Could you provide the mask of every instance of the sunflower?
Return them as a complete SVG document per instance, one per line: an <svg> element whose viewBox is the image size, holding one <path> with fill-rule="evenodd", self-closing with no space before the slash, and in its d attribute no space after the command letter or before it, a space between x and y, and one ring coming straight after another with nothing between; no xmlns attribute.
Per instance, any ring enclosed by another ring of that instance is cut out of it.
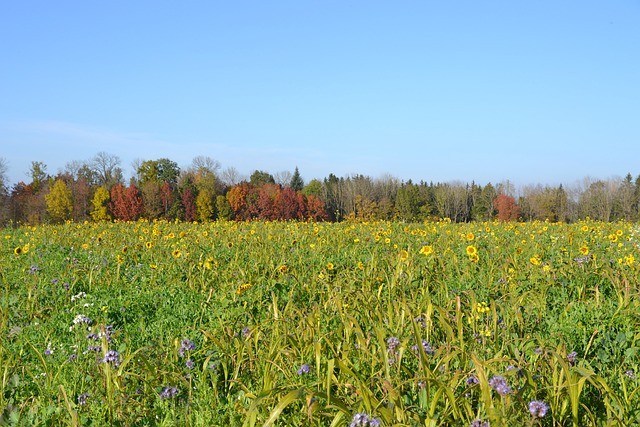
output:
<svg viewBox="0 0 640 427"><path fill-rule="evenodd" d="M330 262L326 264L326 269L330 271L334 269L334 264Z"/></svg>
<svg viewBox="0 0 640 427"><path fill-rule="evenodd" d="M466 238L469 242L470 241L474 240L475 237L473 233L470 232L466 234Z"/></svg>
<svg viewBox="0 0 640 427"><path fill-rule="evenodd" d="M402 261L406 261L407 260L409 255L407 251L405 250L401 250L400 253L400 258Z"/></svg>
<svg viewBox="0 0 640 427"><path fill-rule="evenodd" d="M171 253L174 258L180 258L182 254L181 255L181 251L178 249L176 249Z"/></svg>
<svg viewBox="0 0 640 427"><path fill-rule="evenodd" d="M581 246L579 250L583 256L585 256L589 254L589 250L588 246L584 245L582 246Z"/></svg>
<svg viewBox="0 0 640 427"><path fill-rule="evenodd" d="M426 256L431 255L434 251L433 247L430 245L425 245L419 250L420 254L422 254Z"/></svg>
<svg viewBox="0 0 640 427"><path fill-rule="evenodd" d="M466 247L466 252L470 257L476 255L477 257L477 250L475 246L471 245L470 245Z"/></svg>
<svg viewBox="0 0 640 427"><path fill-rule="evenodd" d="M287 265L283 265L285 264L281 265L278 269L278 271L282 274L286 273L288 270L288 269Z"/></svg>
<svg viewBox="0 0 640 427"><path fill-rule="evenodd" d="M153 242L149 241L148 240L145 244L145 246L147 249L151 249L153 246Z"/></svg>
<svg viewBox="0 0 640 427"><path fill-rule="evenodd" d="M20 255L24 252L23 251L21 247L16 247L13 252L14 252L15 255Z"/></svg>

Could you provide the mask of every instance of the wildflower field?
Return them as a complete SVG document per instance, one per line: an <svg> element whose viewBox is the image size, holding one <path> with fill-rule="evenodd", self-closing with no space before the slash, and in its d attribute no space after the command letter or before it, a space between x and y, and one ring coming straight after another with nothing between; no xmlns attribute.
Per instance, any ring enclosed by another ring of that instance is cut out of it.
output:
<svg viewBox="0 0 640 427"><path fill-rule="evenodd" d="M452 223L443 221L420 224L387 223L222 222L202 223L140 222L48 225L2 230L0 273L0 425L239 426L627 426L640 424L639 367L640 335L639 273L640 269L640 227L629 223Z"/></svg>

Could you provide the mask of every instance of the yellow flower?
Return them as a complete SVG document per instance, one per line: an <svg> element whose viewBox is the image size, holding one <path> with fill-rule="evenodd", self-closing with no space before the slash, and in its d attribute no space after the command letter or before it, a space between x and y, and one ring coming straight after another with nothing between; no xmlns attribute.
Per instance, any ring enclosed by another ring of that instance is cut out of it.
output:
<svg viewBox="0 0 640 427"><path fill-rule="evenodd" d="M128 246L125 245L122 249L122 253L125 254L126 254L128 250Z"/></svg>
<svg viewBox="0 0 640 427"><path fill-rule="evenodd" d="M281 265L278 269L278 271L282 274L286 273L288 270L288 269L287 265Z"/></svg>
<svg viewBox="0 0 640 427"><path fill-rule="evenodd" d="M236 293L238 295L240 295L250 289L253 285L250 283L246 283L241 285L237 288Z"/></svg>
<svg viewBox="0 0 640 427"><path fill-rule="evenodd" d="M536 255L530 258L531 265L532 264L537 266L540 265L541 261L538 255Z"/></svg>
<svg viewBox="0 0 640 427"><path fill-rule="evenodd" d="M334 264L330 262L326 264L326 269L330 271L334 269Z"/></svg>
<svg viewBox="0 0 640 427"><path fill-rule="evenodd" d="M589 249L586 245L582 245L579 250L581 253L581 254L585 256L589 254Z"/></svg>
<svg viewBox="0 0 640 427"><path fill-rule="evenodd" d="M229 241L227 244L228 249L229 248L232 248L234 244L232 243L234 242Z"/></svg>
<svg viewBox="0 0 640 427"><path fill-rule="evenodd" d="M364 264L362 262L358 262L357 264L357 268L361 270L364 270Z"/></svg>
<svg viewBox="0 0 640 427"><path fill-rule="evenodd" d="M117 255L117 263L122 264L124 262L125 258L121 255Z"/></svg>
<svg viewBox="0 0 640 427"><path fill-rule="evenodd" d="M145 247L148 249L151 249L153 246L153 242L148 241L148 242L145 243Z"/></svg>
<svg viewBox="0 0 640 427"><path fill-rule="evenodd" d="M90 246L86 243L84 243L80 246L84 249L88 249L89 247Z"/></svg>
<svg viewBox="0 0 640 427"><path fill-rule="evenodd" d="M151 269L157 269L157 265L155 264L151 264L149 265Z"/></svg>
<svg viewBox="0 0 640 427"><path fill-rule="evenodd" d="M477 253L473 253L475 254L469 256L469 258L472 262L476 263L479 262L479 257Z"/></svg>
<svg viewBox="0 0 640 427"><path fill-rule="evenodd" d="M425 256L431 255L434 251L433 247L430 245L425 245L419 250L420 254L427 255Z"/></svg>
<svg viewBox="0 0 640 427"><path fill-rule="evenodd" d="M23 251L21 247L16 247L14 250L14 254L17 255L19 255L23 253Z"/></svg>
<svg viewBox="0 0 640 427"><path fill-rule="evenodd" d="M469 242L470 241L474 240L475 237L473 233L472 234L471 232L466 234L466 238Z"/></svg>
<svg viewBox="0 0 640 427"><path fill-rule="evenodd" d="M178 258L182 255L180 250L177 249L175 250L171 253L174 258Z"/></svg>
<svg viewBox="0 0 640 427"><path fill-rule="evenodd" d="M400 253L400 257L402 261L406 261L407 260L409 255L407 251L405 250L401 250Z"/></svg>
<svg viewBox="0 0 640 427"><path fill-rule="evenodd" d="M386 244L390 244L391 240L390 238L385 238L385 242Z"/></svg>
<svg viewBox="0 0 640 427"><path fill-rule="evenodd" d="M628 266L632 266L633 265L635 261L635 256L634 258L633 254L631 254L626 257L625 256L625 261Z"/></svg>
<svg viewBox="0 0 640 427"><path fill-rule="evenodd" d="M469 245L468 247L467 245L466 251L467 255L471 256L476 255L477 255L477 250L475 246L471 245Z"/></svg>
<svg viewBox="0 0 640 427"><path fill-rule="evenodd" d="M203 231L202 234L203 237L207 237L209 233L207 232L209 231Z"/></svg>

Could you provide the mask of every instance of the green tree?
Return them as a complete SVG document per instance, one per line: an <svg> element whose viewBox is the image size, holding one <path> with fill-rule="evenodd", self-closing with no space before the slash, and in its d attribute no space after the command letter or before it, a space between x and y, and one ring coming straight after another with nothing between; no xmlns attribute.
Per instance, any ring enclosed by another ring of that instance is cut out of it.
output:
<svg viewBox="0 0 640 427"><path fill-rule="evenodd" d="M260 187L264 184L275 184L275 180L273 176L267 172L263 171L255 170L250 177L250 184L256 187Z"/></svg>
<svg viewBox="0 0 640 427"><path fill-rule="evenodd" d="M299 192L297 191L302 191L304 187L304 182L299 172L299 170L297 166L296 167L290 182L290 186L294 191Z"/></svg>
<svg viewBox="0 0 640 427"><path fill-rule="evenodd" d="M109 221L111 218L109 214L107 206L108 206L110 199L110 194L106 187L101 186L96 189L94 196L92 200L92 204L94 208L91 212L91 216L94 221Z"/></svg>
<svg viewBox="0 0 640 427"><path fill-rule="evenodd" d="M31 187L36 195L42 188L43 184L47 179L46 166L44 163L37 161L32 161L30 169L30 175L32 179Z"/></svg>
<svg viewBox="0 0 640 427"><path fill-rule="evenodd" d="M71 218L71 214L73 210L73 203L71 191L62 179L57 179L54 183L49 193L45 196L48 212L51 218L55 222L62 222Z"/></svg>
<svg viewBox="0 0 640 427"><path fill-rule="evenodd" d="M207 221L212 220L215 212L211 193L206 189L201 190L196 197L196 208L197 216L198 220L203 221Z"/></svg>
<svg viewBox="0 0 640 427"><path fill-rule="evenodd" d="M218 195L216 198L216 208L219 219L229 220L233 219L233 211L226 197L222 195Z"/></svg>

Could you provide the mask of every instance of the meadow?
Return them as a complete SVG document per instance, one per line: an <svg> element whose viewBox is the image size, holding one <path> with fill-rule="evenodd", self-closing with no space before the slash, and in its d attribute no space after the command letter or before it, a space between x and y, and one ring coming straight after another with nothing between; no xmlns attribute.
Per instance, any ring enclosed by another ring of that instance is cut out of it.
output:
<svg viewBox="0 0 640 427"><path fill-rule="evenodd" d="M639 368L640 320L638 281L640 262L640 226L628 222L606 223L587 220L572 224L479 222L458 224L445 221L410 224L401 223L225 222L195 223L150 222L72 223L1 230L0 241L0 426L174 426L474 426L627 426L640 424Z"/></svg>

